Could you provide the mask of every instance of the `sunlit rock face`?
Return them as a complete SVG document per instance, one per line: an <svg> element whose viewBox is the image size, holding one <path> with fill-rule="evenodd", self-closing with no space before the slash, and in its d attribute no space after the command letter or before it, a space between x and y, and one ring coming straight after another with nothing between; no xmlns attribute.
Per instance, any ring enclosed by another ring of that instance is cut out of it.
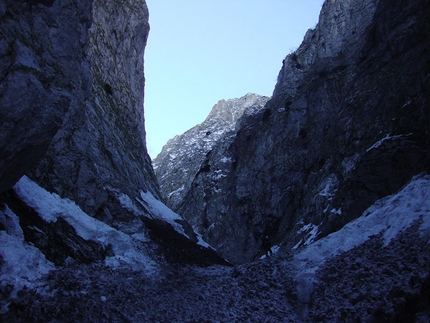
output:
<svg viewBox="0 0 430 323"><path fill-rule="evenodd" d="M61 126L67 113L71 111L81 110L90 96L91 89L90 76L90 63L86 56L88 37L88 29L91 23L91 1L23 1L5 0L0 2L0 28L1 32L0 49L0 192L11 188L16 181L42 158L55 134Z"/></svg>
<svg viewBox="0 0 430 323"><path fill-rule="evenodd" d="M263 108L269 98L248 92L244 97L226 100L220 100L213 108L204 122L190 129L184 133L171 139L163 148L161 153L153 160L153 165L160 187L161 192L168 206L176 210L191 186L192 181L199 170L208 152L210 152L217 142L225 140L235 133L235 128L239 126L237 121L244 115L253 115Z"/></svg>
<svg viewBox="0 0 430 323"><path fill-rule="evenodd" d="M268 234L274 243L284 243L284 248L297 248L338 229L359 215L376 200L397 191L415 174L429 169L429 75L430 71L428 38L430 15L427 1L414 0L404 4L395 4L388 0L348 1L325 1L317 27L308 31L300 47L285 58L272 98L258 116L244 120L235 136L214 146L204 161L178 211L214 246L230 261L238 263L250 261L260 255L261 235Z"/></svg>
<svg viewBox="0 0 430 323"><path fill-rule="evenodd" d="M142 223L133 214L122 208L119 200L122 193L133 199L140 190L150 192L158 198L158 189L145 142L143 99L144 84L143 61L144 50L149 30L147 6L144 1L136 1L106 2L97 0L93 2L92 17L87 54L91 66L92 88L92 96L76 109L72 109L67 113L62 127L52 141L48 152L38 166L32 172L32 177L48 189L74 201L87 213L126 231L132 232L141 229Z"/></svg>

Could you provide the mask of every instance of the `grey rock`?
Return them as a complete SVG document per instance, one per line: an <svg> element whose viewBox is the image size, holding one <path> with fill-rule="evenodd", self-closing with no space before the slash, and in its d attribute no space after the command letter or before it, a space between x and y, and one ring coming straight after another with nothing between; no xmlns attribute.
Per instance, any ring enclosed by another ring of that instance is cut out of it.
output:
<svg viewBox="0 0 430 323"><path fill-rule="evenodd" d="M0 121L4 131L1 136L0 191L7 190L25 173L49 192L58 194L62 199L68 198L88 214L128 234L140 237L146 234L152 236L150 257L162 261L153 249L159 248L167 261L207 264L213 261L225 263L214 251L196 244L197 237L188 224L182 220L177 222L189 235L190 240L175 231L174 224L164 223L161 211L149 208L141 198L141 192L148 193L149 198L161 199L157 183L146 148L143 105L144 89L143 56L149 30L148 11L145 1L117 1L43 1L2 1L0 8L2 37L0 41L1 69L0 85L1 101ZM20 219L26 243L32 243L57 265L74 261L86 263L102 260L113 253L98 242L82 239L67 221L60 220L52 224L43 222L43 217L10 190L0 193L1 208L9 207ZM176 237L168 241L180 244L176 249L165 245L165 237ZM3 220L2 227L9 232L9 222Z"/></svg>
<svg viewBox="0 0 430 323"><path fill-rule="evenodd" d="M155 197L159 196L158 189L145 142L143 99L144 84L143 63L143 55L149 30L148 17L148 10L144 1L122 1L120 5L113 2L94 1L92 9L93 14L88 43L87 56L91 63L92 97L78 108L69 110L61 128L53 139L47 153L36 168L32 172L32 178L51 191L75 201L85 212L129 233L133 233L142 230L143 224L133 213L124 209L118 199L119 194L126 194L132 199L139 195L139 190L151 192Z"/></svg>
<svg viewBox="0 0 430 323"><path fill-rule="evenodd" d="M243 119L236 135L214 146L203 163L178 211L225 257L233 263L247 262L262 254L260 250L261 236L266 233L286 250L304 243L309 232L302 228L319 226L313 239L318 239L338 229L359 215L376 200L397 191L415 174L428 170L429 146L429 66L428 61L429 41L422 32L429 29L429 11L424 9L428 1L412 1L405 7L385 0L355 2L325 1L316 29L309 30L299 48L285 58L272 98L258 117ZM231 162L224 164L219 162L220 156L228 156Z"/></svg>
<svg viewBox="0 0 430 323"><path fill-rule="evenodd" d="M153 165L160 187L161 192L168 206L175 210L179 207L178 206L190 188L192 180L197 173L208 152L210 152L216 143L239 127L238 123L243 115L253 115L263 108L269 98L248 92L244 97L226 100L221 100L214 106L204 122L173 138L166 143L161 152L153 161Z"/></svg>
<svg viewBox="0 0 430 323"><path fill-rule="evenodd" d="M56 1L52 3L3 0L0 5L0 28L1 32L0 49L0 126L2 130L0 137L0 192L10 189L17 180L43 157L53 137L61 126L65 114L70 110L78 109L89 97L91 88L89 68L89 62L81 58L85 56L85 45L88 39L88 31L91 21L91 1Z"/></svg>

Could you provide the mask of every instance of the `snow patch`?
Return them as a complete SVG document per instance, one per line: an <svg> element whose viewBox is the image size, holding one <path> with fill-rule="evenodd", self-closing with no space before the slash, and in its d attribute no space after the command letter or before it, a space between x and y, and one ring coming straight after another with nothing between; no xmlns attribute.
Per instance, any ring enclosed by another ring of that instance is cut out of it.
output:
<svg viewBox="0 0 430 323"><path fill-rule="evenodd" d="M232 159L228 157L223 157L220 161L223 163L232 162Z"/></svg>
<svg viewBox="0 0 430 323"><path fill-rule="evenodd" d="M184 221L178 214L173 211L160 201L153 196L150 192L146 192L140 191L140 195L141 199L137 199L141 204L147 208L151 215L158 219L164 220L165 221L172 225L175 230L186 237L189 238L185 232L181 224L176 221Z"/></svg>
<svg viewBox="0 0 430 323"><path fill-rule="evenodd" d="M173 191L168 194L168 198L169 198L173 195L177 194L185 189L184 185L181 186L181 187Z"/></svg>
<svg viewBox="0 0 430 323"><path fill-rule="evenodd" d="M318 195L329 198L327 200L331 200L335 194L337 190L337 188L338 180L335 174L331 174L322 182L319 189L320 189Z"/></svg>
<svg viewBox="0 0 430 323"><path fill-rule="evenodd" d="M312 243L315 239L318 233L318 228L320 227L314 224L310 223L297 230L297 234L301 234L306 232L306 236L297 243L292 249L296 249L300 246L306 246Z"/></svg>
<svg viewBox="0 0 430 323"><path fill-rule="evenodd" d="M407 228L416 220L422 219L421 230L430 229L430 175L420 175L413 178L412 181L397 193L379 200L366 210L362 216L344 226L341 230L337 231L318 241L311 244L295 256L299 268L309 273L314 272L319 265L329 258L351 249L362 244L372 236L382 233L386 245L402 231Z"/></svg>
<svg viewBox="0 0 430 323"><path fill-rule="evenodd" d="M399 135L391 136L391 134L387 134L385 137L378 141L365 151L368 152L373 149L375 149L381 146L384 141L398 138L407 137L412 135L412 133L408 133L410 134L403 134Z"/></svg>
<svg viewBox="0 0 430 323"><path fill-rule="evenodd" d="M9 285L14 286L10 296L15 298L18 291L25 287L32 288L36 286L36 281L44 275L55 268L53 264L45 258L45 256L35 247L25 243L23 233L19 223L19 218L6 206L3 212L0 211L4 217L1 219L7 218L9 226L7 226L8 232L0 231L0 243L1 247L0 252L3 262L0 268L0 281L3 286ZM3 312L8 309L3 307L0 311Z"/></svg>
<svg viewBox="0 0 430 323"><path fill-rule="evenodd" d="M26 204L34 209L44 221L55 222L59 218L63 219L75 229L77 234L84 239L96 241L105 247L111 246L116 256L105 258L105 264L112 266L118 266L122 263L127 263L137 270L143 270L149 273L153 272L155 268L155 263L147 256L138 250L137 242L129 236L90 216L84 212L72 201L66 198L64 199L54 193L50 193L24 175L16 185L15 183L14 190L17 194ZM123 202L128 203L127 197L123 196Z"/></svg>

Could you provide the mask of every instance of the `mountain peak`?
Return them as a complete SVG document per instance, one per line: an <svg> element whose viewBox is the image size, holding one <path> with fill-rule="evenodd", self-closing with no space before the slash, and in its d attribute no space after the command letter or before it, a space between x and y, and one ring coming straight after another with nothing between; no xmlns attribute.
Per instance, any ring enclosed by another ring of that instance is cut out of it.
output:
<svg viewBox="0 0 430 323"><path fill-rule="evenodd" d="M208 152L212 149L213 146L230 132L234 130L237 122L244 114L250 114L261 110L270 98L253 93L249 93L244 96L237 98L225 100L219 100L214 106L204 122L169 140L163 148L161 153L153 160L153 166L157 175L161 190L163 196L171 208L175 209L188 190L191 182Z"/></svg>

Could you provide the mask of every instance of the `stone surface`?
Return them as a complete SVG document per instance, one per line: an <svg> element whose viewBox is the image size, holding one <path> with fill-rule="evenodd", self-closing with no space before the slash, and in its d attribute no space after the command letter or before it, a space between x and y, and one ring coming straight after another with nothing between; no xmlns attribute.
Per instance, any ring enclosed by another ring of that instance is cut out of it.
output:
<svg viewBox="0 0 430 323"><path fill-rule="evenodd" d="M384 0L355 2L330 0L324 3L317 27L308 31L300 47L285 58L272 98L258 116L244 120L236 135L217 144L205 159L178 211L215 247L230 261L238 263L249 261L260 254L261 236L268 233L274 243L283 243L287 249L299 244L311 231L301 229L318 227L314 238L318 239L339 228L356 217L377 199L397 191L416 173L429 170L429 72L429 16L428 1L411 1L405 6ZM232 161L226 163L220 162L224 156Z"/></svg>
<svg viewBox="0 0 430 323"><path fill-rule="evenodd" d="M71 110L80 109L89 98L91 89L89 60L84 59L88 37L88 29L91 23L91 1L21 1L1 0L0 5L0 28L1 32L0 49L0 125L1 129L0 140L0 192L10 189L17 180L43 157L53 137L61 126L66 113Z"/></svg>
<svg viewBox="0 0 430 323"><path fill-rule="evenodd" d="M249 93L242 97L228 100L220 100L213 108L204 122L190 129L184 133L171 139L163 148L160 154L153 160L153 164L160 187L161 192L168 206L175 210L178 208L178 204L182 202L183 198L190 188L192 180L198 171L208 152L210 152L216 143L229 135L238 126L237 122L244 115L253 115L263 108L269 98L255 94Z"/></svg>
<svg viewBox="0 0 430 323"><path fill-rule="evenodd" d="M149 30L148 17L148 10L144 1L129 1L113 2L93 1L93 16L87 55L91 58L91 74L93 82L91 99L78 109L70 110L65 119L64 124L52 141L48 151L44 158L32 172L32 178L37 180L41 185L63 197L67 197L73 200L88 214L128 232L136 232L142 229L143 223L133 214L121 207L117 192L125 193L132 199L138 195L139 190L148 191L158 197L158 188L146 148L144 124L143 95L144 87L143 56Z"/></svg>
<svg viewBox="0 0 430 323"><path fill-rule="evenodd" d="M160 198L158 186L146 147L143 100L144 96L144 51L149 31L148 10L145 1L122 0L113 2L56 0L52 1L8 1L0 3L1 33L6 35L0 42L2 72L0 80L1 102L0 120L5 131L1 136L0 192L1 208L14 213L19 219L25 241L39 248L48 260L59 266L70 260L86 263L103 260L108 255L113 256L113 251L99 241L86 240L77 234L72 225L63 219L48 224L35 209L14 195L13 190L6 191L25 173L50 193L55 193L63 200L68 199L80 207L84 212L133 237L152 236L146 243L154 253L149 255L146 249L142 253L161 262L208 264L212 261L226 263L213 250L196 244L198 237L184 220L168 224L162 214L171 215L165 206L157 203ZM164 237L170 237L169 242L179 246L171 248ZM151 201L153 210L143 196L142 192ZM2 230L8 231L7 224Z"/></svg>

